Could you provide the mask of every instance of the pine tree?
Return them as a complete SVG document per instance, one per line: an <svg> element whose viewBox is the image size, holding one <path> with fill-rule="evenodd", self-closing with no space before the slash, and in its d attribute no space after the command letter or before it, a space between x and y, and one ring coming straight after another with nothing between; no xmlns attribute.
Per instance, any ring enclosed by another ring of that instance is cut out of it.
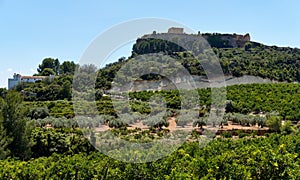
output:
<svg viewBox="0 0 300 180"><path fill-rule="evenodd" d="M3 126L2 122L0 122L0 160L5 159L10 153L10 149L9 151L8 146L11 141L11 139L7 137L6 132Z"/></svg>
<svg viewBox="0 0 300 180"><path fill-rule="evenodd" d="M5 98L0 100L1 114L0 119L2 119L3 130L1 134L5 133L9 140L5 140L5 136L4 135L4 141L2 142L5 146L6 142L12 156L17 157L24 159L29 157L30 153L30 149L29 145L30 143L29 139L30 129L27 128L27 122L25 114L26 113L26 109L22 104L23 99L18 92L9 91L6 95Z"/></svg>

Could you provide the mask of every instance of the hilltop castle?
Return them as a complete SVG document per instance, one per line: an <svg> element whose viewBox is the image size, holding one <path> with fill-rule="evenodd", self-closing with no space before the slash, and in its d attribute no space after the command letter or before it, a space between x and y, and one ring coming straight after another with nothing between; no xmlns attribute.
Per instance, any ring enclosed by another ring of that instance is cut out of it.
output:
<svg viewBox="0 0 300 180"><path fill-rule="evenodd" d="M190 34L190 36L198 36L200 35L208 41L211 46L211 47L224 48L237 48L244 47L244 46L246 43L251 41L251 38L249 33L245 34L246 35L230 34L211 33L207 33L201 34L199 31L198 34ZM171 34L178 35L185 34L184 32L184 28L174 27L170 27L172 28L169 28L167 33L158 33L161 35L165 34L169 35ZM158 34L154 30L152 34L147 34L138 39L137 42L138 44L141 40L142 41L147 38L156 37L154 36Z"/></svg>

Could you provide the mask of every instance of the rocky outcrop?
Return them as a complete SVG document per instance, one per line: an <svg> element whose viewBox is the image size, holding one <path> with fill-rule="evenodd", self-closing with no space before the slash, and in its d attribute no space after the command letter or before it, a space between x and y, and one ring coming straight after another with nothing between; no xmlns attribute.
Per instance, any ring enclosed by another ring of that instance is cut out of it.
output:
<svg viewBox="0 0 300 180"><path fill-rule="evenodd" d="M251 41L251 39L250 34L240 35L233 33L235 34L229 34L211 33L207 33L201 34L200 32L197 34L191 34L188 36L201 36L207 40L211 46L211 47L222 48L238 48L243 47L246 43ZM147 34L143 36L137 40L137 44L138 44L144 41L149 38L155 38L160 37L157 35L168 35L168 36L172 35L177 36L183 34L185 34L183 28L179 28L173 27L168 29L168 33L156 33L156 31L153 32L153 34Z"/></svg>
<svg viewBox="0 0 300 180"><path fill-rule="evenodd" d="M250 36L248 33L244 35L232 34L223 34L215 33L211 34L205 33L207 34L202 34L202 38L203 37L209 42L212 47L223 48L237 48L244 47L245 44L251 40Z"/></svg>

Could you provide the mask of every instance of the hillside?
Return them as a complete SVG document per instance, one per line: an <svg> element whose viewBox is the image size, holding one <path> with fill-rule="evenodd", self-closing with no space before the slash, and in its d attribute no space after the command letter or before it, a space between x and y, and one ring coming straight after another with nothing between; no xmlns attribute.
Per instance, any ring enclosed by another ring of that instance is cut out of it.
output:
<svg viewBox="0 0 300 180"><path fill-rule="evenodd" d="M149 53L157 53L171 57L184 66L197 82L205 79L205 72L197 60L187 51L172 43L154 39L140 38L133 47L132 56L127 59L123 57L99 70L93 65L77 65L73 62L66 61L61 64L58 59L45 58L38 68L38 75L55 75L55 78L40 80L33 83L21 83L12 90L0 89L0 178L10 179L175 179L297 179L300 175L299 147L300 125L300 88L299 79L300 51L295 48L268 46L250 41L250 36L211 34L207 34L207 38L212 44L213 50L219 59L224 74L234 80L243 75L250 75L275 80L276 83L250 84L232 83L226 87L225 115L218 119L210 118L212 107L212 88L208 87L197 89L199 106L181 111L183 103L193 103L194 95L189 90L183 91L188 95L183 98L178 90L170 89L139 91L128 92L128 98L124 98L122 93L112 102L113 94L109 91L114 83L115 76L124 65L133 59L139 60L137 56ZM138 78L136 82L158 82L164 78L156 74L147 74ZM86 86L94 76L98 72L95 94ZM180 132L185 133L183 144L177 144L180 137ZM77 102L72 95L82 94L82 101ZM152 146L152 142L164 142ZM216 102L222 104L225 98ZM137 145L146 147L134 149ZM76 69L80 72L80 76L76 75ZM166 106L161 106L162 99ZM121 78L127 79L124 73ZM165 151L170 152L162 156Z"/></svg>
<svg viewBox="0 0 300 180"><path fill-rule="evenodd" d="M296 48L269 46L264 45L260 43L248 41L250 37L242 41L240 39L249 35L224 35L216 33L210 34L203 34L211 44L214 52L218 58L225 76L239 77L245 75L257 76L280 82L300 82L300 49ZM147 53L162 53L175 59L185 67L191 75L205 77L206 74L201 65L190 53L173 43L157 39L148 39L143 37L137 39L132 49L132 55L127 59L122 57L116 62L107 65L103 68L98 70L91 65L80 67L81 71L97 71L98 74L95 86L97 90L96 99L100 99L102 92L111 88L111 84L116 74L123 65L131 59ZM51 82L39 82L32 84L21 84L14 89L24 92L28 94L37 94L36 99L28 96L26 100L46 100L71 99L71 85L75 66L73 63L69 71L67 67L70 62L63 62L63 69L67 69L66 74L57 72L57 67L53 67L53 70L46 68L45 71L60 74ZM158 75L149 74L141 77L139 80L158 80L162 77ZM229 44L240 44L235 47L229 46ZM85 88L78 84L77 88ZM193 37L198 35L189 35ZM240 46L243 43L244 47ZM85 82L83 80L78 82Z"/></svg>
<svg viewBox="0 0 300 180"><path fill-rule="evenodd" d="M250 35L222 34L215 33L211 34L205 33L207 34L201 34L208 42L219 59L221 65L225 75L231 75L236 77L244 75L252 75L279 81L286 81L291 82L300 80L299 74L300 54L300 50L297 48L271 46L267 46L257 42L250 41ZM203 75L205 74L200 64L187 52L181 47L171 42L150 38L153 36L146 35L136 41L133 47L133 57L143 54L152 53L158 53L160 52L165 53L179 60L189 71L192 75ZM192 37L198 35L189 35Z"/></svg>
<svg viewBox="0 0 300 180"><path fill-rule="evenodd" d="M244 41L244 47L213 47L213 50L219 59L225 75L231 77L239 77L245 75L249 75L256 76L273 80L277 82L299 82L300 74L300 50L295 48L268 46L255 42L247 41L251 39L249 38ZM116 73L118 72L120 68L130 60L146 53L160 53L168 55L172 57L182 64L194 77L200 76L205 78L205 73L199 62L188 52L169 42L155 39L149 39L144 37L138 39L133 47L131 58L121 58L116 62L107 65L103 68L98 70L92 65L81 66L80 71L86 74L83 76L76 77L75 93L79 90L85 89L84 82L94 77L91 77L94 72L98 73L95 86L96 88L96 94L85 93L85 97L90 97L94 96L98 102L98 109L101 114L115 115L115 111L113 108L110 98L102 95L109 92ZM284 119L289 120L298 121L300 116L297 110L300 106L298 102L298 84L280 84L276 85L237 85L227 87L227 100L232 102L228 112L244 113L244 114L261 111L266 112L277 111ZM38 107L46 107L52 116L57 117L65 116L69 118L74 116L74 111L71 102L66 102L50 103L51 101L64 100L70 101L72 98L72 89L73 75L75 66L74 62L69 69L65 61L60 68L55 66L53 69L63 69L64 71L55 70L60 74L52 81L41 81L34 83L23 83L14 88L24 94L25 101L32 102L33 108ZM145 93L141 96L137 94L136 98L134 94L131 99L140 99L144 102L137 102L131 107L136 111L142 113L149 113L150 109L144 101L153 93ZM176 109L180 108L180 100L177 95L177 91L171 91L166 94L168 108ZM151 80L151 84L159 84L161 77L158 75L149 74L141 77L134 84L138 90L140 85ZM201 99L200 105L210 105L209 94L209 88L205 88L198 91L202 98L206 96L205 100ZM222 34L206 34L207 37L215 37L220 40L219 44L224 44ZM225 38L231 37L233 41L239 37L246 37L241 35L232 35L224 34ZM50 59L46 59L39 67L43 67L44 62ZM37 103L33 101L43 101L44 103ZM33 97L31 94L37 94ZM159 90L154 88L151 90Z"/></svg>

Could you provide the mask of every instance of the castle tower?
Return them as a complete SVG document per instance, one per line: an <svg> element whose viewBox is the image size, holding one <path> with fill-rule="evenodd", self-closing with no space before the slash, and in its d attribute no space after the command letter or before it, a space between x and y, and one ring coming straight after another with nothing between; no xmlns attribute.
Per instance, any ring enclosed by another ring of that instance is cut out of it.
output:
<svg viewBox="0 0 300 180"><path fill-rule="evenodd" d="M184 28L172 27L168 29L168 33L179 34L183 34L184 32Z"/></svg>

